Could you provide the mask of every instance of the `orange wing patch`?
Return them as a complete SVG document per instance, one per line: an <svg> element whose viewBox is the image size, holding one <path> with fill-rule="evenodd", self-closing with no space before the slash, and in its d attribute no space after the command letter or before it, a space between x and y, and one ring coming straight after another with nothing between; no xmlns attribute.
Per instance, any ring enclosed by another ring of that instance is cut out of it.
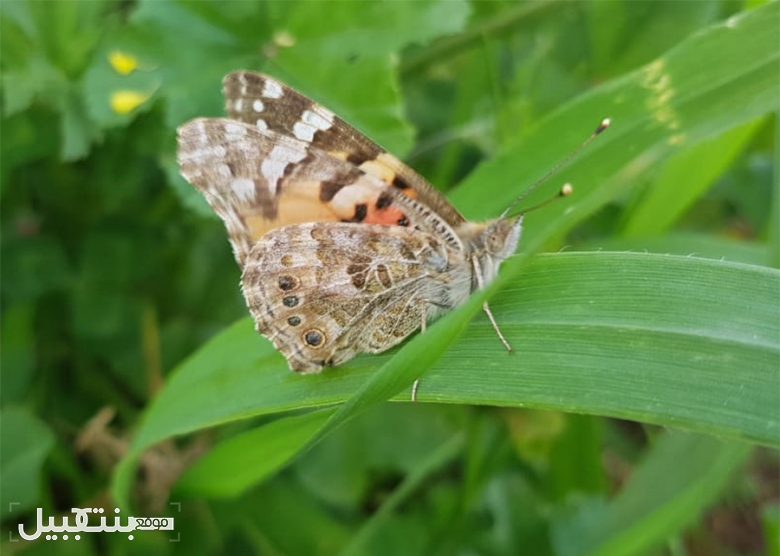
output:
<svg viewBox="0 0 780 556"><path fill-rule="evenodd" d="M400 202L404 197L399 190L349 162L336 158L303 142L240 122L224 119L195 119L178 129L179 146L178 161L183 176L203 193L209 203L226 224L237 261L241 266L256 241L273 229L306 222L353 222L407 226L412 224L407 206ZM384 178L391 179L391 171L385 171Z"/></svg>

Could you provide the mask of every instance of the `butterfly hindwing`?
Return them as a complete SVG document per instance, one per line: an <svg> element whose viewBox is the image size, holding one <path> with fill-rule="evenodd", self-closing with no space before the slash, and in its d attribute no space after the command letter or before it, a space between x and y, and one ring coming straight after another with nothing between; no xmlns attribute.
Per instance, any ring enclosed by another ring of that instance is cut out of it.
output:
<svg viewBox="0 0 780 556"><path fill-rule="evenodd" d="M449 247L434 235L398 226L380 228L349 223L313 223L286 227L271 231L259 240L248 256L242 278L243 292L259 332L269 338L285 356L294 372L319 372L322 367L338 365L360 352L379 353L397 344L443 307L451 307L462 301L470 291L470 277L464 260L462 269L453 268Z"/></svg>

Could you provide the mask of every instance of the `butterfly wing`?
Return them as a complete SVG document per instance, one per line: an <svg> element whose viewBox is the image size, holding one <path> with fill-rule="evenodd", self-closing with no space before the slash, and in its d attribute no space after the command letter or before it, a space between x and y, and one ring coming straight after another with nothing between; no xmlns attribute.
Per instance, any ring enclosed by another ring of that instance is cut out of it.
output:
<svg viewBox="0 0 780 556"><path fill-rule="evenodd" d="M225 223L237 262L242 268L247 255L256 241L272 229L291 224L306 222L354 222L408 226L442 234L456 248L461 244L457 235L437 216L418 202L357 167L314 148L304 142L233 120L217 119L194 119L178 129L178 161L182 175L203 194L210 205Z"/></svg>
<svg viewBox="0 0 780 556"><path fill-rule="evenodd" d="M227 112L230 118L289 137L296 138L329 155L348 162L429 207L454 229L465 220L445 197L411 168L384 150L360 132L330 111L277 80L265 75L248 71L237 71L229 74L223 79L223 93Z"/></svg>
<svg viewBox="0 0 780 556"><path fill-rule="evenodd" d="M272 341L275 347L285 355L292 370L303 373L318 372L324 367L343 363L361 352L379 353L395 345L421 326L423 321L462 302L470 292L470 273L464 260L454 255L445 243L433 235L417 230L394 226L381 228L350 223L311 223L289 226L273 230L261 238L248 255L242 278L242 288L248 306L256 322L258 331Z"/></svg>

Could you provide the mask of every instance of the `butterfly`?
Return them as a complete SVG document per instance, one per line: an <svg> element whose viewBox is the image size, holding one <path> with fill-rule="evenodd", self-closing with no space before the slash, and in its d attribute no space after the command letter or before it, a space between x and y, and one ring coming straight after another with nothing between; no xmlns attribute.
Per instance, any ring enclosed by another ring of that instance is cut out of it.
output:
<svg viewBox="0 0 780 556"><path fill-rule="evenodd" d="M178 162L182 176L200 192L225 224L237 263L242 270L241 287L258 332L270 340L296 373L314 373L346 362L359 353L380 353L394 346L428 322L459 305L496 277L501 262L514 252L520 238L523 215L505 216L483 222L468 222L430 183L333 113L272 77L249 71L236 71L224 77L223 86L227 118L196 118L178 128ZM502 342L511 351L486 303L483 307Z"/></svg>

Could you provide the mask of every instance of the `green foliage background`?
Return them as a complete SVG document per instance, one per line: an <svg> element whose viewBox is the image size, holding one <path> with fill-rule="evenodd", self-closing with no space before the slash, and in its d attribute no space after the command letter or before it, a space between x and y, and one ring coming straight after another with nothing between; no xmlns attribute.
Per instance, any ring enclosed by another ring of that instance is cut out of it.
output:
<svg viewBox="0 0 780 556"><path fill-rule="evenodd" d="M565 556L606 554L778 554L778 446L780 442L780 306L777 146L780 87L780 19L777 1L501 1L433 0L373 2L65 1L6 0L0 4L2 279L0 457L1 550L21 554L525 554ZM380 356L365 356L318 376L294 376L268 342L254 333L237 287L239 276L221 225L195 191L179 177L175 162L175 128L194 116L221 116L220 79L239 67L270 73L324 104L426 175L470 219L493 217L582 141L605 116L613 126L525 201L531 207L569 180L576 194L528 215L519 253L504 265L497 283L402 346ZM18 522L34 528L36 506L53 516L68 515L71 507L118 507L127 515L171 515L176 531L84 535L81 540L13 542ZM506 354L479 308L487 298L516 353ZM116 412L109 428L87 424L105 406ZM410 384L423 373L418 404L408 403Z"/></svg>

